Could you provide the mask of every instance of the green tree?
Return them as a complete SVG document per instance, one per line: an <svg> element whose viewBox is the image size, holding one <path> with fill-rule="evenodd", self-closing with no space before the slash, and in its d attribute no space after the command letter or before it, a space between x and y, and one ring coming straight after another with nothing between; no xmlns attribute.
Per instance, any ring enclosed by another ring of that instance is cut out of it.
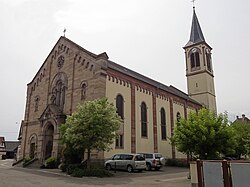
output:
<svg viewBox="0 0 250 187"><path fill-rule="evenodd" d="M65 137L67 129L70 127L64 123L62 126L61 124L60 131L61 141L63 145L62 153L63 157L63 162L67 164L77 164L81 163L82 159L84 155L84 151L83 147L79 146L73 146L73 143L72 145L71 140Z"/></svg>
<svg viewBox="0 0 250 187"><path fill-rule="evenodd" d="M198 111L198 113L194 112L189 113L187 120L181 118L177 124L176 128L175 128L173 137L171 139L172 143L176 145L177 150L184 153L188 155L197 157L201 159L214 159L218 158L221 153L224 154L232 153L235 145L234 132L229 128L227 116L226 114L221 114L217 115L213 112L212 112L207 109L204 108Z"/></svg>
<svg viewBox="0 0 250 187"><path fill-rule="evenodd" d="M236 140L235 156L239 159L242 157L240 156L249 156L250 152L250 124L249 122L239 121L237 120L231 124L231 126L235 132Z"/></svg>
<svg viewBox="0 0 250 187"><path fill-rule="evenodd" d="M66 145L66 149L75 151L79 154L83 154L87 150L87 166L90 167L90 154L92 150L106 151L110 149L110 145L113 143L115 136L115 131L119 129L121 123L121 119L116 112L116 109L113 104L109 103L106 98L102 98L96 100L84 102L83 104L79 105L76 111L72 115L68 116L65 123L60 128L61 139L63 144Z"/></svg>

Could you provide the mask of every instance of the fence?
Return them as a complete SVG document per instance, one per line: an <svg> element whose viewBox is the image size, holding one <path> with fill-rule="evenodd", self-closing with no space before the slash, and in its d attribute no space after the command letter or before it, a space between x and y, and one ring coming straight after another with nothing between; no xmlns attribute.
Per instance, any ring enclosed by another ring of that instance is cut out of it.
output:
<svg viewBox="0 0 250 187"><path fill-rule="evenodd" d="M209 160L198 160L195 162L191 162L190 164L191 180L191 186L194 187L249 187L250 185L250 161L240 160L234 160L230 161L224 160L215 160L217 161Z"/></svg>

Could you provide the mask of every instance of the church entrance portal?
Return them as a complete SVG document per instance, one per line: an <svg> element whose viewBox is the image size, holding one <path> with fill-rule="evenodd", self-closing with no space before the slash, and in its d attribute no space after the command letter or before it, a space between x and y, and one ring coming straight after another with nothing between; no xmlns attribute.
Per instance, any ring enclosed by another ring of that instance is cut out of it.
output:
<svg viewBox="0 0 250 187"><path fill-rule="evenodd" d="M35 156L35 143L31 143L30 146L30 157L32 160Z"/></svg>
<svg viewBox="0 0 250 187"><path fill-rule="evenodd" d="M45 132L45 142L44 140L45 144L45 160L52 156L53 145L54 133L54 128L52 124L50 124L49 126L48 124L47 130Z"/></svg>

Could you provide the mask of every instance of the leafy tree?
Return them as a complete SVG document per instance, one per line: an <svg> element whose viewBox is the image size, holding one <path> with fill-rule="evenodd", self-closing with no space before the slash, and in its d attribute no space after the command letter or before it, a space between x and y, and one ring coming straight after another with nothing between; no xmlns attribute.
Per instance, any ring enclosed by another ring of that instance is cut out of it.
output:
<svg viewBox="0 0 250 187"><path fill-rule="evenodd" d="M109 103L106 98L102 98L92 101L88 101L78 106L77 110L71 115L67 117L65 125L64 123L60 128L60 131L62 143L66 144L66 149L75 151L78 153L83 155L84 152L87 151L87 166L90 167L90 156L91 150L98 150L102 151L109 150L110 146L113 142L115 137L115 131L119 129L121 123L121 119L116 112L116 109L113 104Z"/></svg>
<svg viewBox="0 0 250 187"><path fill-rule="evenodd" d="M177 150L184 153L188 155L197 157L201 159L215 159L219 157L220 153L225 154L232 153L235 145L234 133L229 127L228 122L227 115L219 114L218 116L213 112L212 112L207 109L203 108L197 112L191 112L188 116L187 120L181 118L177 123L177 127L175 128L173 137L171 139L172 143L176 145Z"/></svg>
<svg viewBox="0 0 250 187"><path fill-rule="evenodd" d="M236 140L237 144L236 145L235 151L235 155L239 160L241 157L242 156L248 156L250 153L250 124L249 122L239 121L237 120L231 124L231 126L235 132Z"/></svg>

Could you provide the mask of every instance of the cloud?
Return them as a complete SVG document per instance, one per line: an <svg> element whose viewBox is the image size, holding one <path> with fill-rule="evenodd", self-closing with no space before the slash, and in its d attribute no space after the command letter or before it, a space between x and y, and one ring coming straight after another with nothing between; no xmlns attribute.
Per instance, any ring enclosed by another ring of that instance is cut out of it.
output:
<svg viewBox="0 0 250 187"><path fill-rule="evenodd" d="M86 33L87 32L100 32L117 29L121 29L125 30L129 28L126 25L131 24L131 20L138 14L139 8L136 2L131 4L124 1L111 0L103 1L97 0L87 1L83 1L79 2L79 1L70 0L71 4L66 9L55 12L54 19L61 27L66 26L72 29L76 29Z"/></svg>
<svg viewBox="0 0 250 187"><path fill-rule="evenodd" d="M17 6L29 1L32 1L30 0L2 0L4 4L5 3L6 5L13 6ZM34 1L38 1L36 0L31 0Z"/></svg>

